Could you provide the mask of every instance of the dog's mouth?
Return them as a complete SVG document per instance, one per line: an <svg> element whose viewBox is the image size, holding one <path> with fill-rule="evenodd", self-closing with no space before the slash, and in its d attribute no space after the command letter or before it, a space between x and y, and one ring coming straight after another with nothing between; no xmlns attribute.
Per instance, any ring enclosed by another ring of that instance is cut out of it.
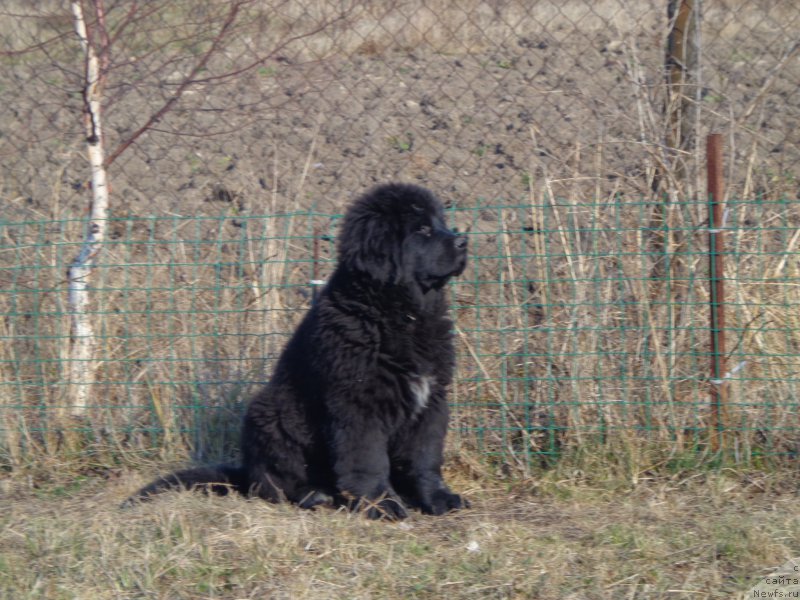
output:
<svg viewBox="0 0 800 600"><path fill-rule="evenodd" d="M461 275L465 271L467 264L467 255L465 250L458 258L455 270L448 277L456 277Z"/></svg>
<svg viewBox="0 0 800 600"><path fill-rule="evenodd" d="M452 277L458 276L462 274L466 268L467 262L468 238L464 235L457 235L453 241L453 247L455 255L455 267L449 276Z"/></svg>
<svg viewBox="0 0 800 600"><path fill-rule="evenodd" d="M440 289L452 278L460 275L465 271L467 263L467 255L466 248L462 250L457 250L454 256L440 264L438 269L430 270L418 271L416 278L420 286L426 291L429 289Z"/></svg>

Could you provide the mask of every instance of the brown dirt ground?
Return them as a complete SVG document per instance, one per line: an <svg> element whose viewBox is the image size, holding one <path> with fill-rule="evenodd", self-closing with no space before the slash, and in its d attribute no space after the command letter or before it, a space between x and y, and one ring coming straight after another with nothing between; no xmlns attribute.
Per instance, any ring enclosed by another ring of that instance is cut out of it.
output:
<svg viewBox="0 0 800 600"><path fill-rule="evenodd" d="M314 206L323 212L340 212L352 196L377 182L393 179L417 181L439 192L449 203L471 206L478 200L516 202L545 193L547 178L555 195L593 201L615 193L638 199L648 194L655 166L664 159L662 118L663 24L643 10L640 27L618 28L609 14L608 27L582 26L565 18L548 26L535 11L492 39L482 39L460 52L434 45L407 47L377 32L350 46L348 53L308 60L313 40L305 40L240 78L191 86L179 105L112 165L112 213L119 216L219 214L230 209L255 214ZM730 194L797 197L800 165L800 108L795 101L800 67L795 59L778 68L792 30L776 31L775 22L783 15L773 10L769 20L731 29L729 21L708 20L699 135L712 130L726 134ZM30 102L54 94L44 75L19 88L7 85L2 94L28 126L6 140L16 148L5 166L4 193L10 213L59 218L80 216L85 210L87 174L80 137L79 98L71 93L61 105ZM182 74L180 66L170 75L147 73L147 65L134 62L121 67L109 85L106 115L109 152L163 102L163 87ZM690 199L703 189L690 178L683 190ZM24 81L24 63L16 74Z"/></svg>

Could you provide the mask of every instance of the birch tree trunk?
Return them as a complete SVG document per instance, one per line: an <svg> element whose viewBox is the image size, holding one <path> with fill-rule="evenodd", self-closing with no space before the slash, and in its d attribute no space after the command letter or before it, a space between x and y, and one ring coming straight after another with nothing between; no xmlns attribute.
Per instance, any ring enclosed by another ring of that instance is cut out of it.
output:
<svg viewBox="0 0 800 600"><path fill-rule="evenodd" d="M89 39L82 6L80 0L72 0L71 5L75 28L85 57L84 96L84 115L88 157L91 169L91 191L92 195L90 219L83 245L68 269L68 303L71 320L70 373L69 400L70 413L75 416L83 416L90 402L96 374L95 352L96 340L91 316L88 312L90 298L89 283L93 268L103 244L109 202L101 124L101 78L100 61ZM104 18L102 2L97 0L95 6L100 24Z"/></svg>

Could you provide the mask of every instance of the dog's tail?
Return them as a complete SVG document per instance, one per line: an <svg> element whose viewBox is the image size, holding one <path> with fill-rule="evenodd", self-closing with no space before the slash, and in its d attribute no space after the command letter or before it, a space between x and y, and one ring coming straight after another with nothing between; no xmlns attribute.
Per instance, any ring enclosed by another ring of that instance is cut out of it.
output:
<svg viewBox="0 0 800 600"><path fill-rule="evenodd" d="M147 501L154 495L167 490L185 489L189 490L196 489L222 496L227 495L232 491L244 494L249 490L245 470L241 467L233 465L218 465L214 466L202 467L178 471L159 478L150 483L139 490L122 503L122 507L129 507L138 502Z"/></svg>

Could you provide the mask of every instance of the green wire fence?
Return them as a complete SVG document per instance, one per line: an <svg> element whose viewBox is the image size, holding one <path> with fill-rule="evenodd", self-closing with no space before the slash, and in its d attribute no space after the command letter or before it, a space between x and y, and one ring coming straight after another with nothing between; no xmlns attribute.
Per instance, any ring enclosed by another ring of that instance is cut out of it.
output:
<svg viewBox="0 0 800 600"><path fill-rule="evenodd" d="M675 204L616 196L592 201L549 198L510 203L480 199L448 210L451 223L470 235L471 260L466 272L450 288L458 353L457 377L451 392L452 418L451 444L506 463L524 465L556 457L567 448L618 441L662 447L672 452L706 447L710 426L708 210L706 201ZM272 364L312 296L311 280L324 279L334 267L339 216L309 211L259 216L229 213L215 217L186 216L110 219L106 243L90 281L91 313L97 339L92 403L82 419L69 418L69 312L66 306L66 269L81 247L86 222L80 220L0 221L0 453L12 464L67 430L122 449L186 443L200 460L230 453L238 433L238 420L250 394L268 378ZM800 259L800 208L795 200L759 198L727 201L725 262L727 355L725 427L732 452L740 459L769 455L795 456L800 442Z"/></svg>

